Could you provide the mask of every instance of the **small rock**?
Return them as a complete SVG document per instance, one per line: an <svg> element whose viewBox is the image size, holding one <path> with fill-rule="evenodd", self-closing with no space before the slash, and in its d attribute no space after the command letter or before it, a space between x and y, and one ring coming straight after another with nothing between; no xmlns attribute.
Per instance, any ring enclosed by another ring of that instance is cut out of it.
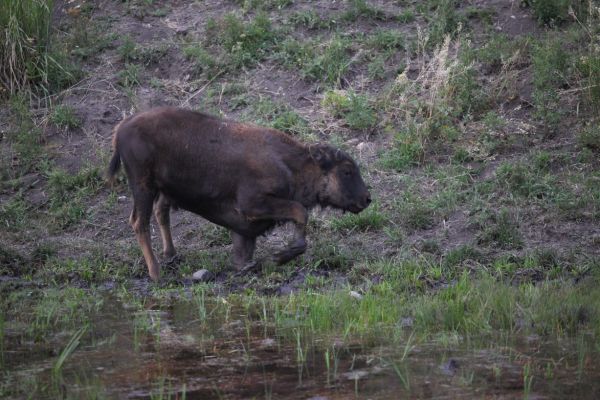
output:
<svg viewBox="0 0 600 400"><path fill-rule="evenodd" d="M362 300L363 296L359 293L355 291L350 291L350 296L358 300Z"/></svg>
<svg viewBox="0 0 600 400"><path fill-rule="evenodd" d="M369 144L365 142L361 142L355 147L360 151L362 151L366 149L369 145Z"/></svg>
<svg viewBox="0 0 600 400"><path fill-rule="evenodd" d="M445 375L451 376L455 374L459 368L459 364L457 360L451 358L444 364L440 365L440 367L439 367Z"/></svg>
<svg viewBox="0 0 600 400"><path fill-rule="evenodd" d="M209 271L205 269L201 269L195 272L194 272L192 276L192 280L198 282L208 282L214 278L213 274Z"/></svg>
<svg viewBox="0 0 600 400"><path fill-rule="evenodd" d="M276 347L277 343L275 340L276 339L269 338L268 338L261 340L259 343L259 348L263 350L270 350Z"/></svg>
<svg viewBox="0 0 600 400"><path fill-rule="evenodd" d="M118 196L118 198L117 198L119 202L123 202L127 201L127 196Z"/></svg>
<svg viewBox="0 0 600 400"><path fill-rule="evenodd" d="M413 325L414 321L412 317L406 317L401 319L400 324L402 328L406 328L414 326Z"/></svg>
<svg viewBox="0 0 600 400"><path fill-rule="evenodd" d="M354 146L359 143L359 139L355 138L349 140L345 143L349 146Z"/></svg>

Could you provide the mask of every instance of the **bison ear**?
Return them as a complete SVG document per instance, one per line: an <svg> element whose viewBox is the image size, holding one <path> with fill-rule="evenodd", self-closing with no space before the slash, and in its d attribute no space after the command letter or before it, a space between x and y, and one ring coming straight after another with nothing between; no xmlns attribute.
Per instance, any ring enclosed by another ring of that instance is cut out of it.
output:
<svg viewBox="0 0 600 400"><path fill-rule="evenodd" d="M332 169L334 165L335 153L334 149L327 145L322 144L318 144L309 147L310 156L320 167L323 171L328 171Z"/></svg>

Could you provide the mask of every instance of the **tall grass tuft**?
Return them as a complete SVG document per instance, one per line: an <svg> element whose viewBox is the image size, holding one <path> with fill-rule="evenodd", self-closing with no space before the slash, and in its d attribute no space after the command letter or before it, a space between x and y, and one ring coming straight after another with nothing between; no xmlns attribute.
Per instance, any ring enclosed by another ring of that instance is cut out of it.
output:
<svg viewBox="0 0 600 400"><path fill-rule="evenodd" d="M25 89L30 89L34 88L44 93L59 89L73 83L80 71L75 68L67 62L67 55L64 49L60 51L54 51L51 47L51 22L54 0L0 0L0 97L7 97Z"/></svg>
<svg viewBox="0 0 600 400"><path fill-rule="evenodd" d="M53 4L53 0L0 0L0 79L2 95L13 94L32 84L39 84L47 86L48 78L48 64L53 62L48 53L50 38L50 28L51 12Z"/></svg>

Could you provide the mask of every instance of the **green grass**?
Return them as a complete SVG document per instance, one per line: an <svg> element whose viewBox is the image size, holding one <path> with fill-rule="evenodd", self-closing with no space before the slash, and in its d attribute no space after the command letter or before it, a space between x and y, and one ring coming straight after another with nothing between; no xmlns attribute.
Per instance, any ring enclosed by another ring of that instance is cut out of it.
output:
<svg viewBox="0 0 600 400"><path fill-rule="evenodd" d="M312 80L318 81L322 82L331 87L339 87L342 80L348 71L352 61L349 54L351 46L350 40L339 35L335 35L329 40L325 42L321 45L317 45L315 57L305 61L302 70L304 76Z"/></svg>
<svg viewBox="0 0 600 400"><path fill-rule="evenodd" d="M544 123L545 129L550 131L555 130L564 112L560 105L560 99L558 91L559 87L564 83L569 59L563 44L557 39L549 38L534 45L532 50L533 82L534 87L533 96L536 116Z"/></svg>
<svg viewBox="0 0 600 400"><path fill-rule="evenodd" d="M44 166L43 161L45 157L44 150L42 143L43 138L41 130L35 123L29 109L29 103L25 96L18 95L11 98L9 102L9 118L10 126L7 134L8 144L0 149L0 180L5 181L5 180L18 178L30 172L38 170Z"/></svg>
<svg viewBox="0 0 600 400"><path fill-rule="evenodd" d="M212 20L207 24L206 33L207 37L206 42L210 47L218 48L219 56L227 66L233 70L239 69L243 67L251 67L255 65L266 57L268 52L274 47L278 34L272 27L271 21L267 15L263 13L259 13L253 19L246 22L242 20L234 14L228 14L219 20Z"/></svg>
<svg viewBox="0 0 600 400"><path fill-rule="evenodd" d="M37 85L48 86L48 64L54 61L49 53L50 41L50 23L53 1L30 0L24 1L1 0L0 7L0 81L6 92L0 92L0 95L13 95L24 88ZM27 40L34 37L34 41Z"/></svg>
<svg viewBox="0 0 600 400"><path fill-rule="evenodd" d="M50 122L59 128L63 130L72 130L77 128L81 126L81 122L77 115L72 107L65 105L58 105L51 110L50 117Z"/></svg>
<svg viewBox="0 0 600 400"><path fill-rule="evenodd" d="M367 96L355 93L352 91L348 92L344 91L329 91L325 93L322 104L326 108L337 118L342 118L348 127L359 130L366 130L374 128L377 122L377 115Z"/></svg>
<svg viewBox="0 0 600 400"><path fill-rule="evenodd" d="M523 240L519 230L519 223L517 215L507 209L503 209L498 212L490 211L481 216L479 224L481 232L478 237L478 243L485 245L490 245L496 248L513 249L520 249L523 245Z"/></svg>
<svg viewBox="0 0 600 400"><path fill-rule="evenodd" d="M332 229L342 231L374 231L379 230L384 227L388 219L387 215L379 210L379 206L373 203L370 207L358 214L345 214L344 216L332 219L331 224Z"/></svg>
<svg viewBox="0 0 600 400"><path fill-rule="evenodd" d="M48 179L49 211L55 223L61 228L65 228L73 225L86 217L89 213L85 202L102 187L103 182L102 175L98 167L89 166L82 168L77 174L71 174L66 171L59 169L54 169L49 172Z"/></svg>
<svg viewBox="0 0 600 400"><path fill-rule="evenodd" d="M118 73L118 82L122 87L127 88L132 88L136 86L140 85L140 79L141 79L140 75L142 72L142 68L136 64L126 63L125 68Z"/></svg>

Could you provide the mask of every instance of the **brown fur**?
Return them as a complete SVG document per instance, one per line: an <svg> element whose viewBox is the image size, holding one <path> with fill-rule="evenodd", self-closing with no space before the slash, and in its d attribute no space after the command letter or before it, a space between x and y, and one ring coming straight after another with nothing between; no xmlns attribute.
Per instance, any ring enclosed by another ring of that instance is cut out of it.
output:
<svg viewBox="0 0 600 400"><path fill-rule="evenodd" d="M284 263L302 253L306 249L305 230L309 209L317 205L334 207L358 213L369 205L370 196L356 164L346 153L323 144L305 145L277 130L221 119L205 114L172 107L163 107L128 117L115 127L113 137L113 154L107 174L111 180L123 162L134 200L131 222L141 247L152 278L159 279L159 268L149 242L148 224L153 207L160 226L165 256L175 255L169 224L169 208L179 207L195 213L232 231L234 240L234 262L239 269L251 261L256 237L281 221L294 221L296 228L296 234L291 246L276 254L276 261Z"/></svg>

